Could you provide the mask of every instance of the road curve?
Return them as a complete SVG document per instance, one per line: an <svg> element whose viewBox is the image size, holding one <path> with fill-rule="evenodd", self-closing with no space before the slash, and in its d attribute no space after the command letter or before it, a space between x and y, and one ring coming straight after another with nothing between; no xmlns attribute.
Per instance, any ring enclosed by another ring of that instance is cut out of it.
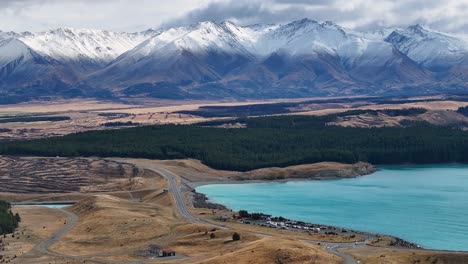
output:
<svg viewBox="0 0 468 264"><path fill-rule="evenodd" d="M99 259L95 257L89 256L80 256L68 255L55 252L49 250L49 247L56 243L63 236L68 232L72 230L76 224L78 220L78 216L66 210L57 208L53 210L58 210L62 212L70 218L70 219L62 228L47 239L43 241L34 248L33 251L41 253L46 255L58 257L69 258L82 261L89 261L93 263L114 264L139 264L142 262L122 262L114 261ZM28 257L29 253L24 257Z"/></svg>
<svg viewBox="0 0 468 264"><path fill-rule="evenodd" d="M50 237L39 244L34 249L34 251L51 256L70 258L83 261L88 261L96 263L111 264L139 264L143 262L122 262L99 259L91 256L81 256L67 255L55 252L49 250L49 248L68 232L72 230L78 221L78 216L64 209L55 209L61 211L71 219L64 225L65 226ZM169 181L169 190L172 194L177 209L180 215L189 222L194 223L212 226L221 229L229 229L226 227L207 222L193 216L189 211L185 203L180 189L177 183L176 176L171 172L158 166L144 163L134 162L134 164L142 168L154 171L161 175ZM304 242L318 244L316 243L321 243L326 251L344 259L344 264L357 264L358 262L349 255L338 250L342 248L348 248L357 246L361 247L366 246L366 242L352 243L331 243L309 240L303 240Z"/></svg>
<svg viewBox="0 0 468 264"><path fill-rule="evenodd" d="M64 256L62 255L48 250L48 249L51 245L57 242L62 236L68 232L73 229L73 228L76 224L78 220L78 216L68 211L61 209L56 209L67 215L70 219L64 226L63 228L58 231L50 237L44 241L42 242L34 248L37 251L45 254L59 256Z"/></svg>
<svg viewBox="0 0 468 264"><path fill-rule="evenodd" d="M184 201L183 196L179 187L178 186L175 175L167 170L155 165L144 163L136 162L132 162L133 164L142 168L154 171L161 175L168 180L169 184L169 189L173 196L178 210L181 216L191 223L195 223L213 226L222 229L228 229L225 227L216 225L199 219L193 216L189 211ZM318 243L324 245L324 249L328 252L338 256L344 259L344 264L356 264L360 263L346 253L340 251L338 250L343 248L360 247L365 247L367 242L349 243L333 243L318 241L307 240L303 240L304 242L317 244ZM265 235L260 233L259 233L259 235Z"/></svg>
<svg viewBox="0 0 468 264"><path fill-rule="evenodd" d="M326 243L325 248L328 252L336 255L344 259L345 260L344 264L356 264L358 263L354 258L347 254L339 250L340 249L345 248L349 248L357 246L365 246L365 242L361 242L356 245L353 243Z"/></svg>
<svg viewBox="0 0 468 264"><path fill-rule="evenodd" d="M190 213L184 200L180 189L177 183L175 175L167 170L155 165L146 164L144 163L134 162L133 164L145 169L151 170L156 172L161 175L168 180L169 184L169 190L173 197L176 204L176 208L177 208L181 216L189 222L194 223L213 226L222 229L228 229L225 227L221 226L210 223L199 219L195 217Z"/></svg>

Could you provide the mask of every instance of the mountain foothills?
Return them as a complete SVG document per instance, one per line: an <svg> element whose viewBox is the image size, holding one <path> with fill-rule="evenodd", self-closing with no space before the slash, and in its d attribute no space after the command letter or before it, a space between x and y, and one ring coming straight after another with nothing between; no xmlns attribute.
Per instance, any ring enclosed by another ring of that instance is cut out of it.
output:
<svg viewBox="0 0 468 264"><path fill-rule="evenodd" d="M266 98L347 95L416 95L436 93L456 93L465 92L468 86L468 44L464 40L417 25L402 29L379 29L365 32L347 29L330 22L316 22L308 18L283 25L261 25L239 26L231 22L203 22L183 27L132 33L122 33L100 30L63 28L37 33L0 32L0 103L21 101L40 96L119 98L124 97L148 97L177 99Z"/></svg>

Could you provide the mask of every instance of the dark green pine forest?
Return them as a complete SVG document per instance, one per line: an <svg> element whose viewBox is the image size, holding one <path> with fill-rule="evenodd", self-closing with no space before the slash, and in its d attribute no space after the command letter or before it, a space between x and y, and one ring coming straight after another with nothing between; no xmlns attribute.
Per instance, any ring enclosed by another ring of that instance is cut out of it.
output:
<svg viewBox="0 0 468 264"><path fill-rule="evenodd" d="M9 234L9 233L13 233L16 228L18 227L18 223L20 222L20 218L19 214L13 214L10 203L3 201L0 200L0 235Z"/></svg>
<svg viewBox="0 0 468 264"><path fill-rule="evenodd" d="M216 128L221 122L210 122L193 125L176 125L148 126L115 130L83 132L62 137L25 141L2 143L0 147L0 155L69 156L129 157L159 159L176 159L189 158L198 159L207 165L217 169L245 171L265 167L294 165L326 161L350 163L365 161L374 164L398 164L409 163L420 164L437 163L468 162L468 132L455 128L434 126L423 123L413 123L406 127L370 128L349 128L325 125L336 119L338 115L331 115L323 117L303 116L287 116L248 118L240 118L230 123L244 123L248 128L236 129Z"/></svg>
<svg viewBox="0 0 468 264"><path fill-rule="evenodd" d="M457 112L458 112L466 116L468 116L468 106L464 107L459 108Z"/></svg>

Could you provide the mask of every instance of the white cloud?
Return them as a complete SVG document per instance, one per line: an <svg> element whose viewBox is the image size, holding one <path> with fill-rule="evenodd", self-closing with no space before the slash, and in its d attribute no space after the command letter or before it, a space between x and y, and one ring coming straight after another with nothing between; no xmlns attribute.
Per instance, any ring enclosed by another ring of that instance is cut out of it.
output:
<svg viewBox="0 0 468 264"><path fill-rule="evenodd" d="M173 0L169 1L151 0L18 0L0 0L0 30L29 31L37 31L60 27L72 27L79 28L86 27L127 31L136 31L158 26L165 21L184 14L195 8L200 7L210 0Z"/></svg>
<svg viewBox="0 0 468 264"><path fill-rule="evenodd" d="M425 24L437 30L460 34L468 31L468 0L334 0L201 0L22 0L0 0L0 29L21 31L26 30L35 31L58 27L88 27L118 30L135 31L162 25L176 25L187 24L205 20L232 20L242 24L261 23L283 23L306 17L320 21L331 20L346 27L355 28L371 28L377 26L404 26L416 23Z"/></svg>

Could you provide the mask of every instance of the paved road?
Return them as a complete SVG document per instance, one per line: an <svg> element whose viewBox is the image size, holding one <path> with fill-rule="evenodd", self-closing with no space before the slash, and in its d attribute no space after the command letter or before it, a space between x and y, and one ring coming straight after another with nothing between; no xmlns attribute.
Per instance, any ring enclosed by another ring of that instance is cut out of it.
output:
<svg viewBox="0 0 468 264"><path fill-rule="evenodd" d="M71 212L67 211L63 209L54 209L59 210L69 217L70 219L60 230L55 233L50 237L42 242L34 248L34 251L51 256L67 258L83 261L89 261L94 263L113 264L139 264L142 262L120 262L101 259L91 256L80 256L68 255L55 252L49 250L49 247L53 245L54 243L58 242L60 238L73 229L76 224L78 220L78 216L77 216ZM32 254L27 254L24 257L26 258L35 256Z"/></svg>
<svg viewBox="0 0 468 264"><path fill-rule="evenodd" d="M49 247L58 242L60 238L73 229L78 220L78 216L70 212L63 209L55 209L59 210L69 217L71 219L61 229L35 247L33 251L52 256L70 258L85 261L91 261L96 263L115 264L139 264L143 262L121 262L99 259L92 256L77 256L61 254L56 252L50 251ZM176 178L172 173L162 168L148 164L136 163L135 165L151 170L156 171L167 179L170 185L169 190L172 194L178 210L181 216L189 222L213 226L222 229L227 229L225 227L206 222L197 218L190 214L185 203L182 195L177 183ZM27 257L31 257L31 253L24 256Z"/></svg>
<svg viewBox="0 0 468 264"><path fill-rule="evenodd" d="M194 223L213 226L222 229L228 229L225 227L221 226L210 223L202 220L193 216L189 211L185 202L181 191L178 185L176 180L176 176L172 173L158 166L149 164L143 163L134 162L134 164L142 168L151 170L156 172L161 175L168 180L169 184L169 190L173 197L176 204L176 208L177 208L181 216L189 222Z"/></svg>
<svg viewBox="0 0 468 264"><path fill-rule="evenodd" d="M185 202L181 191L176 180L177 177L172 173L158 166L145 163L134 162L134 164L142 168L148 169L157 172L168 180L169 184L169 189L174 199L177 208L181 216L189 222L194 223L212 226L221 229L226 229L228 228L207 222L193 216L189 211ZM63 257L99 263L112 264L138 264L142 262L119 262L99 259L95 257L66 255L50 251L48 248L55 243L75 226L78 220L78 217L72 213L63 209L56 209L61 211L65 214L70 217L70 220L65 224L63 228L58 231L52 236L35 247L35 251L52 256ZM303 240L304 242L317 244L318 243L324 244L324 249L330 253L334 254L344 259L346 264L357 264L358 262L348 255L338 250L343 248L360 247L366 246L366 242L352 243L331 243L309 240ZM258 233L258 235L271 236L271 235Z"/></svg>
<svg viewBox="0 0 468 264"><path fill-rule="evenodd" d="M361 242L356 244L354 243L325 243L325 248L328 252L336 255L344 259L345 260L344 264L357 264L358 262L353 258L349 255L341 251L340 250L340 249L347 248L358 247L362 247L366 246L366 242Z"/></svg>
<svg viewBox="0 0 468 264"><path fill-rule="evenodd" d="M67 215L70 219L64 226L63 228L58 231L49 238L42 242L38 245L35 248L35 250L45 254L60 256L61 254L49 251L48 248L49 247L56 242L65 234L71 230L73 229L73 228L76 224L78 220L78 217L74 214L68 211L61 209L57 209Z"/></svg>
<svg viewBox="0 0 468 264"><path fill-rule="evenodd" d="M134 164L142 168L148 169L157 172L168 180L170 186L169 188L174 198L177 207L181 215L189 222L208 225L223 229L228 229L225 227L219 226L199 219L192 216L188 209L184 201L183 196L179 187L176 180L176 176L172 173L158 166L145 163L134 162ZM324 249L328 252L338 256L345 260L344 264L357 264L358 262L353 258L349 255L338 250L345 248L360 247L365 247L368 242L348 243L331 243L319 241L307 240L303 240L304 242L324 245ZM259 235L266 236L272 236L268 235L259 233Z"/></svg>

